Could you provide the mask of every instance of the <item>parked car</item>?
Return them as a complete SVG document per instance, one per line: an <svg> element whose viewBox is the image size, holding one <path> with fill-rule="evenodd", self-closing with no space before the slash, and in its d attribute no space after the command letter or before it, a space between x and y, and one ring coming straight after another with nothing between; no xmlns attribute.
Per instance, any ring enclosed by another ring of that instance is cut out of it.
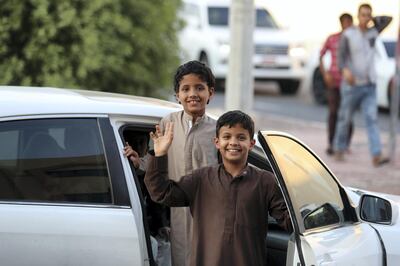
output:
<svg viewBox="0 0 400 266"><path fill-rule="evenodd" d="M181 110L177 104L155 99L100 92L49 88L0 86L0 248L1 265L155 265L152 256L147 217L137 172L122 152L126 140L138 138L153 130L162 117L173 111ZM398 265L400 250L396 244L400 236L399 197L357 190L342 186L322 160L305 145L292 136L277 132L259 131L258 144L249 155L249 163L263 169L274 172L287 204L295 231L290 235L278 227L275 221L270 220L266 251L270 265L364 265Z"/></svg>
<svg viewBox="0 0 400 266"><path fill-rule="evenodd" d="M391 89L392 84L395 73L395 53L396 41L395 39L383 38L379 37L376 41L376 53L375 58L376 62L377 84L377 103L380 108L387 109L390 107ZM324 104L327 102L326 95L326 88L321 74L319 69L318 52L315 52L313 63L314 67L312 73L312 92L315 102L320 104ZM328 52L324 58L324 64L328 70L330 63L330 55Z"/></svg>
<svg viewBox="0 0 400 266"><path fill-rule="evenodd" d="M184 0L179 14L183 21L185 26L178 35L183 61L192 60L199 60L209 65L218 80L218 84L223 84L228 72L228 64L230 48L229 9L231 0L206 0L202 1L192 0ZM254 66L253 73L256 80L267 80L279 82L281 94L295 94L304 75L304 68L306 57L305 50L301 42L292 39L288 31L279 27L270 12L261 5L256 3L255 8L256 9L254 34L254 53L253 60Z"/></svg>

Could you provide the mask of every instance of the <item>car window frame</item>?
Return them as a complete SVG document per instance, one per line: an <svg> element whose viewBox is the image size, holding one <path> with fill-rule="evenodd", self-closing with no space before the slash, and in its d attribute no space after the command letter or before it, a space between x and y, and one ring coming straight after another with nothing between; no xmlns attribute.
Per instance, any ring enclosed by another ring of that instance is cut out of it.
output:
<svg viewBox="0 0 400 266"><path fill-rule="evenodd" d="M144 197L140 186L140 182L134 166L131 160L128 160L130 168L133 178L135 186L135 189L139 197L142 214L142 221L144 229L145 235L146 245L148 254L148 258L150 266L156 266L156 262L155 262L153 253L152 248L150 236L151 236L150 231L149 224L147 220L147 210L146 210ZM142 132L151 131L155 131L155 124L150 123L148 124L137 122L125 122L123 125L119 126L118 131L119 137L125 146L125 142L123 134L124 130L132 128L135 131L144 131Z"/></svg>
<svg viewBox="0 0 400 266"><path fill-rule="evenodd" d="M44 201L26 200L0 200L0 204L25 205L52 206L84 207L109 208L131 208L131 204L124 173L120 159L116 160L116 155L119 155L118 147L112 129L110 121L107 115L85 114L52 114L50 115L32 115L9 117L4 117L0 119L0 123L29 120L65 119L95 119L98 127L101 143L103 147L106 164L109 175L109 179L111 191L112 202L108 203L70 202ZM110 142L105 144L105 137Z"/></svg>
<svg viewBox="0 0 400 266"><path fill-rule="evenodd" d="M356 209L351 202L344 188L338 180L330 170L314 152L306 145L297 139L290 135L281 132L271 131L259 131L258 136L260 143L266 155L269 162L274 170L277 179L281 187L282 193L283 193L288 206L289 211L294 218L294 223L298 234L303 235L311 234L315 232L327 231L339 227L347 226L348 223L355 224L360 222L357 215ZM341 198L343 205L344 213L345 211L347 216L350 220L341 224L336 224L328 225L311 229L303 230L300 229L298 224L297 217L294 210L291 198L288 191L285 180L274 157L270 148L264 139L263 134L264 132L269 136L278 136L287 138L295 142L313 156L319 163L329 174L332 179L335 183L338 188L339 194ZM260 140L260 134L263 137Z"/></svg>

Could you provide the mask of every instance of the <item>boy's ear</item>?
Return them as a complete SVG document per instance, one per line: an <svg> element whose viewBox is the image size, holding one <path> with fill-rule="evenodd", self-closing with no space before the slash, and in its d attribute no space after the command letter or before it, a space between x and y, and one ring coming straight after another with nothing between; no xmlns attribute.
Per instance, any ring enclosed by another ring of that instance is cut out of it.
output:
<svg viewBox="0 0 400 266"><path fill-rule="evenodd" d="M175 98L178 103L181 104L181 101L180 103L178 92L175 93Z"/></svg>
<svg viewBox="0 0 400 266"><path fill-rule="evenodd" d="M251 139L250 144L250 148L251 150L254 146L256 142L256 140L255 139Z"/></svg>
<svg viewBox="0 0 400 266"><path fill-rule="evenodd" d="M208 105L211 99L212 99L215 94L215 88L213 87L209 87L209 100L208 98L207 103Z"/></svg>
<svg viewBox="0 0 400 266"><path fill-rule="evenodd" d="M220 147L219 142L219 138L218 137L214 137L214 143L217 149L219 150Z"/></svg>

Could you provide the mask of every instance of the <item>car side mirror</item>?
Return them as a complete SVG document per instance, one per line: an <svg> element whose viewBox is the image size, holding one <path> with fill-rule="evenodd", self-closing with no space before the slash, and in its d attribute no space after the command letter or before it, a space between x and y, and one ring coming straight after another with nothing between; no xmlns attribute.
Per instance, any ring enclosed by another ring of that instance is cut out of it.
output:
<svg viewBox="0 0 400 266"><path fill-rule="evenodd" d="M384 199L374 195L364 194L366 195L362 195L360 207L360 218L367 222L381 224L392 224L393 218L397 210L394 207L389 200Z"/></svg>

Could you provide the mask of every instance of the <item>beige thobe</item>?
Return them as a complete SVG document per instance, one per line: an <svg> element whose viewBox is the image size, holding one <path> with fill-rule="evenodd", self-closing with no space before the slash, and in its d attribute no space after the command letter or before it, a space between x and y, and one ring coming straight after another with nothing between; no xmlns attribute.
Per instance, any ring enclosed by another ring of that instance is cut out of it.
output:
<svg viewBox="0 0 400 266"><path fill-rule="evenodd" d="M165 128L165 123L169 121L174 122L174 138L168 152L168 169L170 180L179 181L180 177L190 174L195 169L217 163L217 152L213 140L215 136L216 128L216 122L205 114L193 124L192 117L183 111L171 113L160 121L161 130ZM190 261L190 257L192 234L192 217L189 208L185 207L173 207L171 210L171 241L172 263L175 266L180 266L189 265Z"/></svg>

